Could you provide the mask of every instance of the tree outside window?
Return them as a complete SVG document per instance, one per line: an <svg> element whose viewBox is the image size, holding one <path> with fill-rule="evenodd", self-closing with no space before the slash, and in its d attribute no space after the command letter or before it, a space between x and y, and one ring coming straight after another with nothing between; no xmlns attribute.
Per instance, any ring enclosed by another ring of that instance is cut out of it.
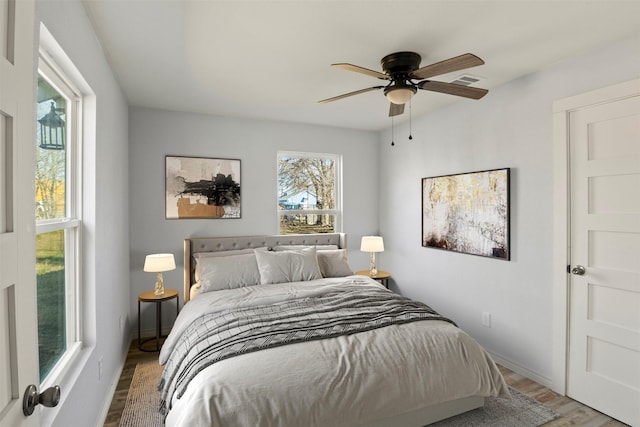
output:
<svg viewBox="0 0 640 427"><path fill-rule="evenodd" d="M42 57L39 62L37 94L35 149L35 170L36 262L38 337L40 380L54 382L53 376L58 376L79 352L81 346L79 333L80 329L79 304L78 296L80 256L79 247L79 237L81 225L78 195L80 166L77 162L79 147L78 132L80 97L61 74Z"/></svg>
<svg viewBox="0 0 640 427"><path fill-rule="evenodd" d="M35 176L36 198L36 220L42 220L60 218L65 217L67 149L63 146L59 149L43 148L43 136L42 132L36 132L36 169ZM66 116L67 100L40 75L38 81L38 94L37 117L44 117L52 111L57 112L62 117Z"/></svg>
<svg viewBox="0 0 640 427"><path fill-rule="evenodd" d="M278 156L278 213L280 234L296 234L329 233L338 231L340 216L337 180L340 157L332 154L321 154L280 152Z"/></svg>

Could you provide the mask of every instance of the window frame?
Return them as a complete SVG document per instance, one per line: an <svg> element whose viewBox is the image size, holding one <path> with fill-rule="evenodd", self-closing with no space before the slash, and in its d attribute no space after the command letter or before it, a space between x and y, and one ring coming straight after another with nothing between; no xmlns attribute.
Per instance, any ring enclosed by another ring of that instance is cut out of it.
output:
<svg viewBox="0 0 640 427"><path fill-rule="evenodd" d="M278 234L280 234L281 228L281 220L280 219L282 215L334 215L335 219L333 232L336 233L342 232L343 215L342 208L342 156L334 153L326 153L291 151L282 150L276 152L276 217ZM331 159L334 163L334 187L335 209L290 209L284 210L279 207L280 190L279 181L280 174L279 171L279 162L281 157L312 158Z"/></svg>
<svg viewBox="0 0 640 427"><path fill-rule="evenodd" d="M81 244L82 224L82 163L82 98L81 93L44 49L39 50L37 75L45 80L67 100L66 118L67 136L66 144L65 207L64 217L52 219L36 220L35 230L37 235L58 231L64 231L65 251L65 307L66 349L49 372L41 380L41 388L45 389L61 381L79 356L82 347L83 327L82 322L83 318L81 306L82 296L81 276L82 254Z"/></svg>

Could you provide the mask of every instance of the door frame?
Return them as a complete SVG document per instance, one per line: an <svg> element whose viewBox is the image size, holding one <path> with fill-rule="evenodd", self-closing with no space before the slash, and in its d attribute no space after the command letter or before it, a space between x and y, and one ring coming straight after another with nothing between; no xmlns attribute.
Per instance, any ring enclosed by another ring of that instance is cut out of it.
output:
<svg viewBox="0 0 640 427"><path fill-rule="evenodd" d="M566 395L568 369L569 309L570 276L567 271L567 266L571 264L570 229L570 178L569 121L571 112L579 109L624 99L640 95L640 78L628 81L567 98L559 99L553 103L553 248L552 275L553 292L552 351L552 390L563 395Z"/></svg>

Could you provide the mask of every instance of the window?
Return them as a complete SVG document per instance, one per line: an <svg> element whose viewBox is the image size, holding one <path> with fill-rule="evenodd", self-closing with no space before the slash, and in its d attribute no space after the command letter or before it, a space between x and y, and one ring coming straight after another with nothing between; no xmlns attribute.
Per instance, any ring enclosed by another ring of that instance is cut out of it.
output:
<svg viewBox="0 0 640 427"><path fill-rule="evenodd" d="M279 234L286 234L332 233L341 231L340 156L332 154L323 154L292 152L278 152L278 206Z"/></svg>
<svg viewBox="0 0 640 427"><path fill-rule="evenodd" d="M80 218L80 140L80 97L64 75L49 61L41 55L38 66L35 164L36 212L36 269L40 381L44 382L48 375L57 376L80 349L79 279L80 253L79 247L81 223Z"/></svg>

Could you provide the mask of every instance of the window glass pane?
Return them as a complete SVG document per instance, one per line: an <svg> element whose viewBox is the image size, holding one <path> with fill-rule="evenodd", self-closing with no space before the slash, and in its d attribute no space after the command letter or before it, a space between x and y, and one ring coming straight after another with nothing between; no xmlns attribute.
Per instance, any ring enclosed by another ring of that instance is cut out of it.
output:
<svg viewBox="0 0 640 427"><path fill-rule="evenodd" d="M278 210L308 210L323 209L328 210L335 209L335 163L332 158L318 157L300 157L280 155L278 159Z"/></svg>
<svg viewBox="0 0 640 427"><path fill-rule="evenodd" d="M66 191L67 157L66 143L67 131L66 115L67 101L63 96L44 79L40 76L38 80L37 98L38 102L37 108L36 139L36 174L35 178L36 192L36 220L62 218L66 216Z"/></svg>
<svg viewBox="0 0 640 427"><path fill-rule="evenodd" d="M303 234L326 233L333 233L335 230L335 215L326 214L320 215L296 213L280 213L280 227L279 234Z"/></svg>
<svg viewBox="0 0 640 427"><path fill-rule="evenodd" d="M45 377L66 350L66 322L65 299L65 250L64 229L52 232L36 235L36 262L37 284L38 329L40 380Z"/></svg>

